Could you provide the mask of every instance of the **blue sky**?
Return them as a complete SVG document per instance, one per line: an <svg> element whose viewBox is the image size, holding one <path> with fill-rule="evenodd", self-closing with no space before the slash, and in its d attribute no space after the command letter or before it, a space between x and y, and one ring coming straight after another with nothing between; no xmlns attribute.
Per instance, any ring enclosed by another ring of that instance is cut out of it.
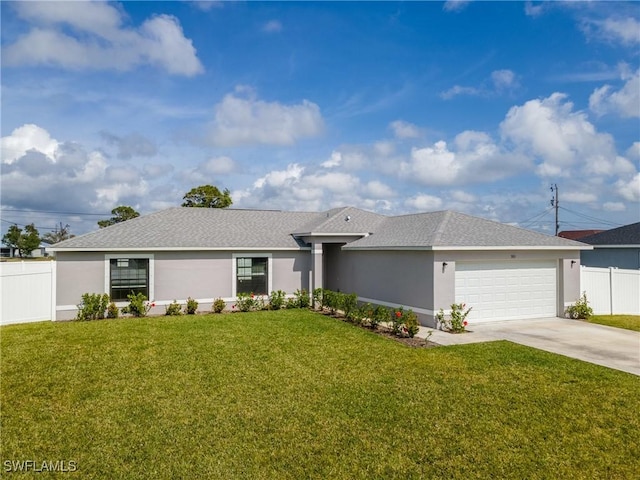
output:
<svg viewBox="0 0 640 480"><path fill-rule="evenodd" d="M640 220L640 3L627 2L182 2L1 2L2 80L2 228L34 222L42 234L62 221L76 234L88 232L117 205L131 205L143 214L181 204L183 195L194 186L209 184L230 189L235 207L317 211L347 204L389 215L449 209L553 233L550 184L559 185L561 229L609 228Z"/></svg>

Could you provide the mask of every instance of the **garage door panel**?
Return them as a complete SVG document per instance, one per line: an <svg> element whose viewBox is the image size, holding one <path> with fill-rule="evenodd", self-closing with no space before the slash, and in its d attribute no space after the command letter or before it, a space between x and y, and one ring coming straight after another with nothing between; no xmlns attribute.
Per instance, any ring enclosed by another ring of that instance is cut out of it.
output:
<svg viewBox="0 0 640 480"><path fill-rule="evenodd" d="M474 308L468 318L471 321L484 321L556 316L557 292L556 261L528 262L512 262L457 262L456 267L456 303L464 303Z"/></svg>

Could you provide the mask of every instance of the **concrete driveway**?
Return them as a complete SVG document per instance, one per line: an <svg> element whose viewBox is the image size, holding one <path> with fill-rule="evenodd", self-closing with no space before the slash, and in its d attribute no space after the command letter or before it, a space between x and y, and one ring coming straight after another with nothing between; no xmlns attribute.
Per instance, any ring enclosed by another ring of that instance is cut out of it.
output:
<svg viewBox="0 0 640 480"><path fill-rule="evenodd" d="M465 344L497 340L505 340L578 359L640 376L640 332L587 323L583 321L560 318L517 320L478 324L469 326L470 333L460 334L451 334L421 326L417 336L424 338L430 330L434 332L430 340L441 345Z"/></svg>

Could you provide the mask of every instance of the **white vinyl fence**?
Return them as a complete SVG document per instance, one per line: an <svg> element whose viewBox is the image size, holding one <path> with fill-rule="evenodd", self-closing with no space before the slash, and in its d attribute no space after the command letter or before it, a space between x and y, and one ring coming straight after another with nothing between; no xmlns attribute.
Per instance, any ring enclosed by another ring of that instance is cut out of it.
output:
<svg viewBox="0 0 640 480"><path fill-rule="evenodd" d="M56 288L55 277L56 265L55 261L24 261L20 262L0 262L0 325L4 325L16 323L23 323L55 319L55 308Z"/></svg>
<svg viewBox="0 0 640 480"><path fill-rule="evenodd" d="M595 314L631 314L640 315L640 270L631 270L612 268L583 267L581 269L581 291L586 292L588 302Z"/></svg>

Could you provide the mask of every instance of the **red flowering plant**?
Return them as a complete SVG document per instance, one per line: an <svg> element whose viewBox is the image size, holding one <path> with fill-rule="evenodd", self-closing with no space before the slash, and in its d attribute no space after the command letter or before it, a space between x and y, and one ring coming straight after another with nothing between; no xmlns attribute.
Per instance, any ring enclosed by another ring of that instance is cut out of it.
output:
<svg viewBox="0 0 640 480"><path fill-rule="evenodd" d="M129 314L135 317L145 317L152 308L155 307L155 302L151 302L147 301L147 297L140 292L136 294L132 293L127 296L129 304L121 309L122 313Z"/></svg>
<svg viewBox="0 0 640 480"><path fill-rule="evenodd" d="M466 319L472 309L472 307L467 308L466 303L461 303L457 304L455 303L451 305L451 311L447 317L442 309L436 314L435 318L439 329L448 331L454 333L460 333L465 332L468 322Z"/></svg>
<svg viewBox="0 0 640 480"><path fill-rule="evenodd" d="M239 311L244 312L260 310L264 307L264 301L262 297L258 297L253 293L237 293L237 299L236 306Z"/></svg>
<svg viewBox="0 0 640 480"><path fill-rule="evenodd" d="M413 338L419 329L418 319L416 314L410 309L405 312L404 307L401 307L397 310L393 311L391 318L391 325L392 331L396 336Z"/></svg>

